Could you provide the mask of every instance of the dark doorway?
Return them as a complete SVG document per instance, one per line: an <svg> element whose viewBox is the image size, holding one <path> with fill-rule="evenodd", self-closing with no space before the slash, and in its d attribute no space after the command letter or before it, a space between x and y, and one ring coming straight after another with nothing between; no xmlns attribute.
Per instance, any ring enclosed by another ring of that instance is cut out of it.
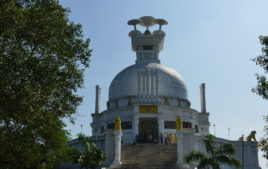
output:
<svg viewBox="0 0 268 169"><path fill-rule="evenodd" d="M142 138L141 142L148 143L157 143L158 141L158 123L157 118L140 118L139 121L139 134L140 138Z"/></svg>

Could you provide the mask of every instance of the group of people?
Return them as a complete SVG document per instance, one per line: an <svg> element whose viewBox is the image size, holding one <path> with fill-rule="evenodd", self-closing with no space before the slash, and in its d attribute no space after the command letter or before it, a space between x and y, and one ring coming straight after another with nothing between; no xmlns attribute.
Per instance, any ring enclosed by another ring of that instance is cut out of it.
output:
<svg viewBox="0 0 268 169"><path fill-rule="evenodd" d="M173 144L177 142L177 138L175 134L168 134L164 135L161 133L158 135L151 134L147 135L145 133L143 134L136 135L136 137L134 139L134 144L139 143L145 143L158 144L158 143L162 144L166 143L164 144Z"/></svg>

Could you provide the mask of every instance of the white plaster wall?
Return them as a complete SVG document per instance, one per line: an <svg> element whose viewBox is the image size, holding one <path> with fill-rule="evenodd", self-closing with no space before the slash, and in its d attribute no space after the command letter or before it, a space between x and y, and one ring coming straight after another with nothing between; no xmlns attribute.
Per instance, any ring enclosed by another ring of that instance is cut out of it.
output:
<svg viewBox="0 0 268 169"><path fill-rule="evenodd" d="M105 165L107 166L111 166L109 165L113 162L115 153L115 141L114 137L113 130L107 130L105 133L105 150L106 158Z"/></svg>
<svg viewBox="0 0 268 169"><path fill-rule="evenodd" d="M108 110L96 115L93 115L93 123L91 124L93 132L97 127L98 131L97 133L92 132L94 137L96 133L99 136L104 136L100 132L101 126L105 126L105 130L107 130L107 124L114 123L115 116L120 116L122 121L132 121L132 129L122 130L122 142L126 144L132 144L134 140L135 136L135 129L136 131L139 123L134 123L135 119L144 118L156 118L162 122L167 121L176 121L176 117L179 116L185 121L192 122L192 128L196 123L199 127L199 133L195 133L189 129L183 129L186 130L190 130L182 137L184 138L183 142L184 152L185 154L190 151L193 150L204 152L206 151L203 142L203 137L201 132L201 127L203 127L203 135L209 134L209 128L208 113L200 113L195 110L191 109L185 109L181 108L171 105L164 105L160 103L158 105L158 113L154 114L137 113L139 112L138 105L134 105L133 107L125 107ZM244 142L244 169L259 169L257 142ZM114 152L114 141L111 137L105 136L105 150L107 153L107 164L113 160ZM241 154L242 148L241 142L231 141L226 140L217 138L217 142L221 143L228 142L233 144L236 150L235 157L241 160L242 152ZM169 134L175 134L177 130L173 129L166 129L162 126L163 127L161 131L164 135ZM233 167L222 165L221 168L224 169L234 169ZM121 105L127 104L127 100L118 103ZM176 103L174 101L172 104Z"/></svg>

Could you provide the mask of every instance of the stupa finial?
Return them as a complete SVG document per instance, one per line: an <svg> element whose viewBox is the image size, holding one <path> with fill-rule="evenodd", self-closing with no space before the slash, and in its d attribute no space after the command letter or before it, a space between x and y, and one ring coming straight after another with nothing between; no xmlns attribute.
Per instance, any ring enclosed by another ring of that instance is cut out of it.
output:
<svg viewBox="0 0 268 169"><path fill-rule="evenodd" d="M166 25L169 23L164 19L155 19L154 17L150 16L144 16L138 19L132 19L128 21L128 25L132 25L134 26L134 30L138 30L137 29L136 25L140 25L146 27L145 35L147 32L148 34L149 28L149 27L154 26L156 24L160 25L159 26L159 30L161 30L162 25Z"/></svg>
<svg viewBox="0 0 268 169"><path fill-rule="evenodd" d="M128 25L132 25L134 26L134 30L129 31L129 37L131 38L132 48L133 51L136 52L137 58L136 63L160 63L159 56L158 57L159 52L163 49L164 38L165 36L165 32L161 30L162 25L167 25L168 23L166 20L162 19L155 19L154 17L150 16L144 16L138 19L132 19L128 21ZM155 25L158 24L160 28L151 32L148 28ZM146 27L146 31L142 33L141 31L137 29L137 25L141 26Z"/></svg>

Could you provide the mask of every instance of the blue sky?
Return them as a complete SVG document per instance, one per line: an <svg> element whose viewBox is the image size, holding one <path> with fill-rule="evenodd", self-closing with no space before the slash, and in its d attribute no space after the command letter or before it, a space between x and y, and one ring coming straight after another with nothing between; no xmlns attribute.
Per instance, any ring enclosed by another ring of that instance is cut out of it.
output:
<svg viewBox="0 0 268 169"><path fill-rule="evenodd" d="M72 138L81 131L81 125L83 125L83 133L91 135L90 125L91 121L91 114L95 109L95 85L99 84L102 89L101 98L101 110L105 110L109 86L113 78L124 68L135 62L135 53L131 51L130 40L127 33L134 29L126 24L128 20L147 15L165 19L170 23L162 28L166 33L164 49L160 54L161 63L178 71L187 83L189 98L194 109L200 110L199 86L202 82L206 83L207 111L210 112L211 133L215 133L212 125L216 125L216 136L228 139L228 128L230 128L231 138L235 140L243 134L248 135L252 130L256 130L258 139L264 134L263 129L264 124L263 117L268 111L268 102L250 91L256 85L255 72L263 73L262 69L255 65L250 59L261 54L261 47L258 37L262 35L268 35L268 8L268 0L226 0L222 1L216 0L165 0L105 0L61 0L60 4L71 9L70 19L76 23L82 24L85 37L91 39L90 47L94 50L91 59L90 68L86 70L84 88L78 92L84 97L83 104L79 107L75 125L68 124L67 128L71 130ZM260 158L261 167L265 168L265 160ZM137 29L145 29L140 27Z"/></svg>

